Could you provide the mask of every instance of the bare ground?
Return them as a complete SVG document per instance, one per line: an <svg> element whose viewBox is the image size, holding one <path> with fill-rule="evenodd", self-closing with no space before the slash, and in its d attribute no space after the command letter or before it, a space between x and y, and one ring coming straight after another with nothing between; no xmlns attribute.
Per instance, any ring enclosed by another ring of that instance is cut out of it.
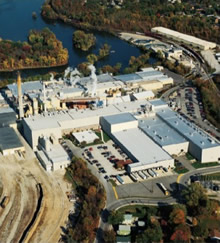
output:
<svg viewBox="0 0 220 243"><path fill-rule="evenodd" d="M19 158L19 155L11 155L6 157L0 156L0 179L3 185L3 191L1 199L6 195L10 197L10 200L8 204L5 208L0 210L0 242L18 242L23 232L31 220L36 209L38 196L38 192L36 187L37 183L41 183L43 190L44 197L40 216L34 225L28 242L45 243L53 243L58 242L62 231L61 227L65 227L65 221L67 220L69 211L72 205L68 200L65 193L70 187L67 183L63 181L63 176L64 172L47 173L40 165L31 149L21 137L21 140L25 143L26 151L24 157Z"/></svg>

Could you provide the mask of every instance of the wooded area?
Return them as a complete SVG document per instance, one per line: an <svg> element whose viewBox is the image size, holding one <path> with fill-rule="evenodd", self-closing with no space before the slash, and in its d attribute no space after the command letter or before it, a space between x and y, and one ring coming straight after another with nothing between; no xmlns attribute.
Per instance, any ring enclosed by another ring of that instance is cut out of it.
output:
<svg viewBox="0 0 220 243"><path fill-rule="evenodd" d="M42 16L48 19L60 19L66 22L85 29L94 29L111 32L122 31L143 32L150 31L151 28L157 26L162 26L201 38L219 43L220 30L219 25L215 23L215 18L207 17L208 14L220 15L220 7L217 0L207 1L182 1L182 3L167 3L167 0L144 0L136 1L130 0L122 1L122 4L118 7L112 6L111 2L107 0L89 0L85 1L77 0L47 0L42 7Z"/></svg>
<svg viewBox="0 0 220 243"><path fill-rule="evenodd" d="M77 195L80 199L81 207L81 211L78 219L76 225L72 225L68 230L67 234L65 238L69 240L74 240L74 242L84 242L93 243L98 225L101 211L104 207L106 199L106 194L104 189L102 185L98 180L91 172L87 167L86 163L81 159L77 158L73 158L72 162L67 169L65 177L68 181L72 183L72 184L75 189Z"/></svg>
<svg viewBox="0 0 220 243"><path fill-rule="evenodd" d="M68 50L63 47L62 42L56 39L55 34L47 28L42 29L44 30L39 31L35 30L31 30L28 36L28 42L19 42L21 41L16 42L8 40L4 40L0 41L0 71L10 71L18 69L35 68L46 67L59 66L64 65L68 63Z"/></svg>
<svg viewBox="0 0 220 243"><path fill-rule="evenodd" d="M115 232L117 231L118 227L124 220L124 214L130 213L134 217L138 217L138 220L146 222L143 227L134 227L131 233L131 242L143 243L162 242L190 242L194 240L193 242L210 242L209 239L210 234L214 229L219 230L220 224L218 210L220 209L219 202L209 199L205 190L200 183L193 183L182 191L183 200L185 201L185 205L183 204L170 205L157 207L155 206L131 205L120 208L119 210L110 212L107 222L113 225ZM115 239L114 232L109 231L108 233L104 232L107 239L105 242L116 242L114 241L108 241L110 234L113 240Z"/></svg>
<svg viewBox="0 0 220 243"><path fill-rule="evenodd" d="M220 129L220 97L218 88L209 81L210 80L204 81L198 78L194 81L194 83L198 88L201 93L203 105L204 105L204 108L207 119L212 123L219 129Z"/></svg>

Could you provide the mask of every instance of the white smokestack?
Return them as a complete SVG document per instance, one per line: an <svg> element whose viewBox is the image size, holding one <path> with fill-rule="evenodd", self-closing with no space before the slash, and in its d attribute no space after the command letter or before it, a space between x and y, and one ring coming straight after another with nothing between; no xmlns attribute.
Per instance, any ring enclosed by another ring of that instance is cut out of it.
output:
<svg viewBox="0 0 220 243"><path fill-rule="evenodd" d="M43 95L44 105L43 103L44 107L44 112L46 112L46 92L45 83L43 83Z"/></svg>
<svg viewBox="0 0 220 243"><path fill-rule="evenodd" d="M17 75L17 83L18 95L19 111L19 117L21 120L24 116L23 101L22 94L21 79L20 72L18 72Z"/></svg>
<svg viewBox="0 0 220 243"><path fill-rule="evenodd" d="M94 66L94 65L91 64L87 67L91 70L91 73L90 77L93 82L93 87L91 92L91 96L94 97L95 93L96 95L97 85L97 77L95 73L96 69Z"/></svg>

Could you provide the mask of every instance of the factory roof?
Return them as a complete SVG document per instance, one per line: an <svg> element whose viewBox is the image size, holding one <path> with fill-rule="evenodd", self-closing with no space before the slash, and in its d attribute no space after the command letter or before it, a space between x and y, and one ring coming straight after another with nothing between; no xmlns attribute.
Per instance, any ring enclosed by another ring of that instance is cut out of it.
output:
<svg viewBox="0 0 220 243"><path fill-rule="evenodd" d="M65 161L69 161L70 160L67 154L67 153L64 149L60 144L51 144L51 150L49 151L45 151L45 152L48 156L50 159L52 163L60 163Z"/></svg>
<svg viewBox="0 0 220 243"><path fill-rule="evenodd" d="M123 82L129 83L138 82L155 81L155 80L160 81L162 81L168 78L170 79L168 76L163 74L163 73L152 68L144 68L143 71L130 74L126 74L122 75L114 76L114 79L119 80L120 80Z"/></svg>
<svg viewBox="0 0 220 243"><path fill-rule="evenodd" d="M153 92L151 91L142 91L144 92L134 93L133 96L138 100L147 99L151 98L155 96Z"/></svg>
<svg viewBox="0 0 220 243"><path fill-rule="evenodd" d="M191 43L190 42L204 47L208 46L210 48L215 48L216 46L216 44L215 43L206 41L195 37L190 35L185 34L175 31L172 30L167 28L161 27L154 27L153 29L152 27L152 32L158 32L162 34L173 36L181 40L181 39L189 43Z"/></svg>
<svg viewBox="0 0 220 243"><path fill-rule="evenodd" d="M187 142L187 140L176 131L173 129L166 123L157 116L153 116L155 117L148 117L144 119L139 120L139 128L142 130L149 136L158 144L161 146L183 143Z"/></svg>
<svg viewBox="0 0 220 243"><path fill-rule="evenodd" d="M153 99L155 100L150 100L149 103L153 106L154 110L155 108L158 109L169 107L168 106L163 100L159 99Z"/></svg>
<svg viewBox="0 0 220 243"><path fill-rule="evenodd" d="M12 124L15 124L16 122L16 114L11 108L7 107L8 108L1 108L0 111L0 127L6 127Z"/></svg>
<svg viewBox="0 0 220 243"><path fill-rule="evenodd" d="M63 88L58 92L62 93L63 91L64 94L75 93L79 92L83 92L83 89L82 88L72 87L65 87Z"/></svg>
<svg viewBox="0 0 220 243"><path fill-rule="evenodd" d="M138 128L132 128L134 129L129 129L113 133L113 135L136 159L138 161L143 165L146 164L150 164L161 161L173 159L165 151L150 138L142 131Z"/></svg>
<svg viewBox="0 0 220 243"><path fill-rule="evenodd" d="M84 109L79 110L77 109L73 109L65 111L52 112L48 113L40 114L26 118L24 120L31 130L37 130L55 128L68 129L72 128L73 120L75 127L77 122L79 123L79 127L82 126L82 119L86 120L85 121L85 126L87 122L88 124L88 119L90 119L91 123L99 121L99 117L104 116L112 115L121 113L134 112L138 109L143 105L147 104L147 101L141 100L142 101L128 102L123 102L110 105L105 107L92 110L90 109Z"/></svg>
<svg viewBox="0 0 220 243"><path fill-rule="evenodd" d="M72 135L76 138L79 143L86 141L84 142L88 143L94 142L95 139L99 139L99 137L91 130L87 131L85 131L72 133Z"/></svg>
<svg viewBox="0 0 220 243"><path fill-rule="evenodd" d="M32 82L28 82L22 83L22 92L23 94L29 92L35 91L37 90L41 90L41 91L43 90L43 86L41 81L30 81ZM15 83L11 84L10 84L7 86L11 91L14 96L17 97L18 93L17 88L17 84Z"/></svg>
<svg viewBox="0 0 220 243"><path fill-rule="evenodd" d="M132 115L129 113L124 113L120 114L113 115L107 116L105 116L105 120L110 124L118 124L128 122L136 121L136 118Z"/></svg>
<svg viewBox="0 0 220 243"><path fill-rule="evenodd" d="M134 73L130 74L127 74L114 76L115 81L116 80L119 80L123 82L136 81L141 81L142 79L138 74Z"/></svg>
<svg viewBox="0 0 220 243"><path fill-rule="evenodd" d="M115 80L113 79L112 75L108 74L102 74L97 76L98 82L107 82L111 81L111 82Z"/></svg>
<svg viewBox="0 0 220 243"><path fill-rule="evenodd" d="M0 128L0 146L1 150L3 150L14 149L24 147L16 133L13 128L9 127L3 127L5 128Z"/></svg>
<svg viewBox="0 0 220 243"><path fill-rule="evenodd" d="M173 111L168 107L166 108L157 110L157 115L165 122L184 137L191 142L195 144L200 148L202 149L220 146L220 144L212 137L206 133L201 129L192 123Z"/></svg>

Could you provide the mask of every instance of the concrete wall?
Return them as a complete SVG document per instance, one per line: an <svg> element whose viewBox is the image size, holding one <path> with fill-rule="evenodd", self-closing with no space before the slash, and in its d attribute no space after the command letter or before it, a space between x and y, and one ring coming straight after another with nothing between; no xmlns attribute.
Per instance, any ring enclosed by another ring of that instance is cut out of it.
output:
<svg viewBox="0 0 220 243"><path fill-rule="evenodd" d="M25 121L24 119L22 123L23 125L23 130L24 136L26 140L33 149L33 144L32 139L33 141L32 136L32 131L29 127Z"/></svg>
<svg viewBox="0 0 220 243"><path fill-rule="evenodd" d="M137 128L138 126L138 120L131 121L115 124L111 124L103 117L101 117L100 120L100 124L103 130L109 135L112 133L120 131L127 129Z"/></svg>
<svg viewBox="0 0 220 243"><path fill-rule="evenodd" d="M67 160L63 160L65 161L53 163L52 171L53 169L53 171L66 168L69 164L71 162Z"/></svg>
<svg viewBox="0 0 220 243"><path fill-rule="evenodd" d="M172 160L159 161L155 163L149 164L134 163L133 165L137 165L136 166L132 166L132 165L133 164L129 164L127 168L128 173L137 172L135 171L145 170L147 169L160 167L173 168L174 166L174 159L170 159Z"/></svg>
<svg viewBox="0 0 220 243"><path fill-rule="evenodd" d="M39 137L41 137L43 135L49 137L52 135L54 136L57 141L60 138L62 138L62 133L60 128L59 127L57 128L50 128L48 127L47 129L37 130L38 131L34 130L32 132L32 145L30 144L32 146L33 150L36 150L37 144L38 146L38 141Z"/></svg>
<svg viewBox="0 0 220 243"><path fill-rule="evenodd" d="M162 89L163 87L163 83L158 81L150 82L149 81L141 84L140 85L141 87L146 90L155 90Z"/></svg>
<svg viewBox="0 0 220 243"><path fill-rule="evenodd" d="M202 154L201 158L202 156L201 162L204 163L211 162L215 162L220 161L220 146L216 147L214 147L206 149L204 149L202 150Z"/></svg>
<svg viewBox="0 0 220 243"><path fill-rule="evenodd" d="M173 144L164 146L162 146L163 149L171 155L177 155L181 153L181 152L185 152L186 153L188 151L189 143L188 141L185 142L177 144Z"/></svg>
<svg viewBox="0 0 220 243"><path fill-rule="evenodd" d="M111 133L112 133L128 129L137 128L138 126L138 120L133 120L135 121L123 122L125 123L115 124L111 125Z"/></svg>

